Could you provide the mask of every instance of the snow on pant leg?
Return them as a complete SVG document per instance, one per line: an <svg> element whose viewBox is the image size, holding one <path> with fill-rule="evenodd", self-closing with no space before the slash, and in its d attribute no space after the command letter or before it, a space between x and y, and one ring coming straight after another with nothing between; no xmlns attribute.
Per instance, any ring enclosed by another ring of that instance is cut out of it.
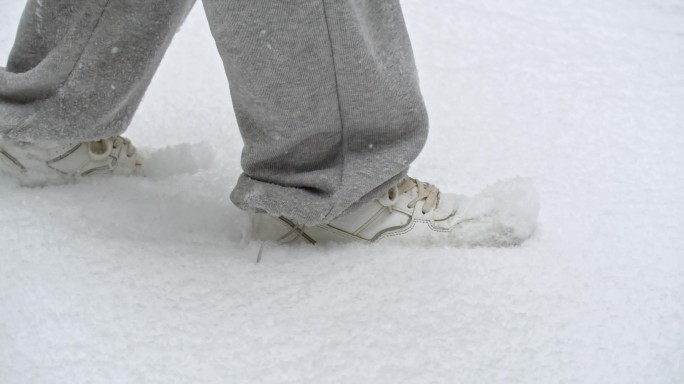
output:
<svg viewBox="0 0 684 384"><path fill-rule="evenodd" d="M228 77L235 112L244 143L242 162L244 172L230 197L237 206L246 210L261 210L276 216L284 216L306 225L328 222L386 191L403 176L424 145L427 133L427 116L420 91L410 43L399 4L397 0L258 0L204 0L205 11Z"/></svg>
<svg viewBox="0 0 684 384"><path fill-rule="evenodd" d="M92 140L119 134L126 129L169 43L195 0L30 0L26 6L6 70L0 69L0 138L28 141L49 140L59 141Z"/></svg>

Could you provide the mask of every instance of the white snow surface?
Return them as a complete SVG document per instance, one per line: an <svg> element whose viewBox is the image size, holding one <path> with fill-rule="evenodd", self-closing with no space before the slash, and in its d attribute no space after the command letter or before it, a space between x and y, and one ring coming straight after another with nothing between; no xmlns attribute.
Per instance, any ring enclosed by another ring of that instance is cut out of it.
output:
<svg viewBox="0 0 684 384"><path fill-rule="evenodd" d="M6 178L0 179L0 384L70 383L617 383L680 384L684 382L684 8L682 0L480 0L407 0L403 3L431 119L431 137L411 174L455 193L472 195L501 179L520 176L533 178L541 197L539 225L531 240L516 248L428 249L386 246L269 247L260 265L255 263L259 244L242 242L247 217L230 203L228 195L240 172L239 155L242 143L233 116L227 83L200 5L196 6L169 50L127 135L146 150L162 150L150 166L155 172L150 178L91 179L76 185L27 189ZM22 0L0 0L0 62L7 57L23 5Z"/></svg>

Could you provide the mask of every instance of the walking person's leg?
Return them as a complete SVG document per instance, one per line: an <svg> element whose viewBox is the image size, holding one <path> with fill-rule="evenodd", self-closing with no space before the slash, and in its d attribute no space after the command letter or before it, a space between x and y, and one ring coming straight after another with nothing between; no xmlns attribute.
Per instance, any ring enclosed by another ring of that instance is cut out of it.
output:
<svg viewBox="0 0 684 384"><path fill-rule="evenodd" d="M24 11L15 42L5 70L0 70L0 169L22 172L29 168L35 173L59 173L67 176L97 172L131 172L138 160L131 143L118 137L127 127L168 45L195 0L55 0L51 1L29 0Z"/></svg>
<svg viewBox="0 0 684 384"><path fill-rule="evenodd" d="M329 221L384 192L401 179L424 145L427 133L427 116L421 95L409 40L398 1L338 0L277 1L272 0L204 0L206 12L228 76L235 111L245 145L242 158L244 172L232 194L233 200L240 208L265 211L274 216L284 216L302 224L316 224Z"/></svg>
<svg viewBox="0 0 684 384"><path fill-rule="evenodd" d="M468 202L453 195L442 193L432 185L405 177L408 167L422 149L427 135L427 117L420 91L411 47L398 0L310 0L288 1L264 0L204 0L205 9L229 80L236 116L245 144L242 156L243 172L231 196L236 205L252 212L256 238L286 241L373 241L388 239L424 245L506 245L519 243L530 235L533 224L537 213L533 204L488 212L482 209L467 209ZM533 192L525 182L505 186L524 197ZM487 198L497 200L499 191L493 190Z"/></svg>

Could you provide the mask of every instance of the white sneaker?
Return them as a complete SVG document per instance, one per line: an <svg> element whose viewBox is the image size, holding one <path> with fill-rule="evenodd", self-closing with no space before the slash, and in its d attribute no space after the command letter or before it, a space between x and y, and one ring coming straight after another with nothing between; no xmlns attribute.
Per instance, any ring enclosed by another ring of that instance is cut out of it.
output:
<svg viewBox="0 0 684 384"><path fill-rule="evenodd" d="M473 198L442 193L433 185L407 177L383 196L361 206L353 212L326 224L306 227L297 224L286 218L277 218L264 213L253 213L252 226L254 238L265 241L318 243L333 242L357 242L364 243L387 242L426 246L450 246L459 247L492 246L500 247L518 245L531 236L535 229L539 203L534 187L530 180L521 178L502 181L492 185Z"/></svg>
<svg viewBox="0 0 684 384"><path fill-rule="evenodd" d="M118 136L97 141L73 143L38 142L34 143L10 141L0 141L0 173L6 174L19 180L21 184L31 186L71 182L80 177L95 175L121 175L126 176L140 173L142 161L135 148L128 139Z"/></svg>

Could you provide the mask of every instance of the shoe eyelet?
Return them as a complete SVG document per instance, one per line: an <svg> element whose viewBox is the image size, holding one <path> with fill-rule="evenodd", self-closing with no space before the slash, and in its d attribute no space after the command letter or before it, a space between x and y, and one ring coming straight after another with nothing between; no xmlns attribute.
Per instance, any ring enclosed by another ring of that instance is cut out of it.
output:
<svg viewBox="0 0 684 384"><path fill-rule="evenodd" d="M113 146L111 141L106 139L102 139L97 141L89 142L88 147L89 154L92 159L96 161L104 160L108 158L112 152Z"/></svg>

